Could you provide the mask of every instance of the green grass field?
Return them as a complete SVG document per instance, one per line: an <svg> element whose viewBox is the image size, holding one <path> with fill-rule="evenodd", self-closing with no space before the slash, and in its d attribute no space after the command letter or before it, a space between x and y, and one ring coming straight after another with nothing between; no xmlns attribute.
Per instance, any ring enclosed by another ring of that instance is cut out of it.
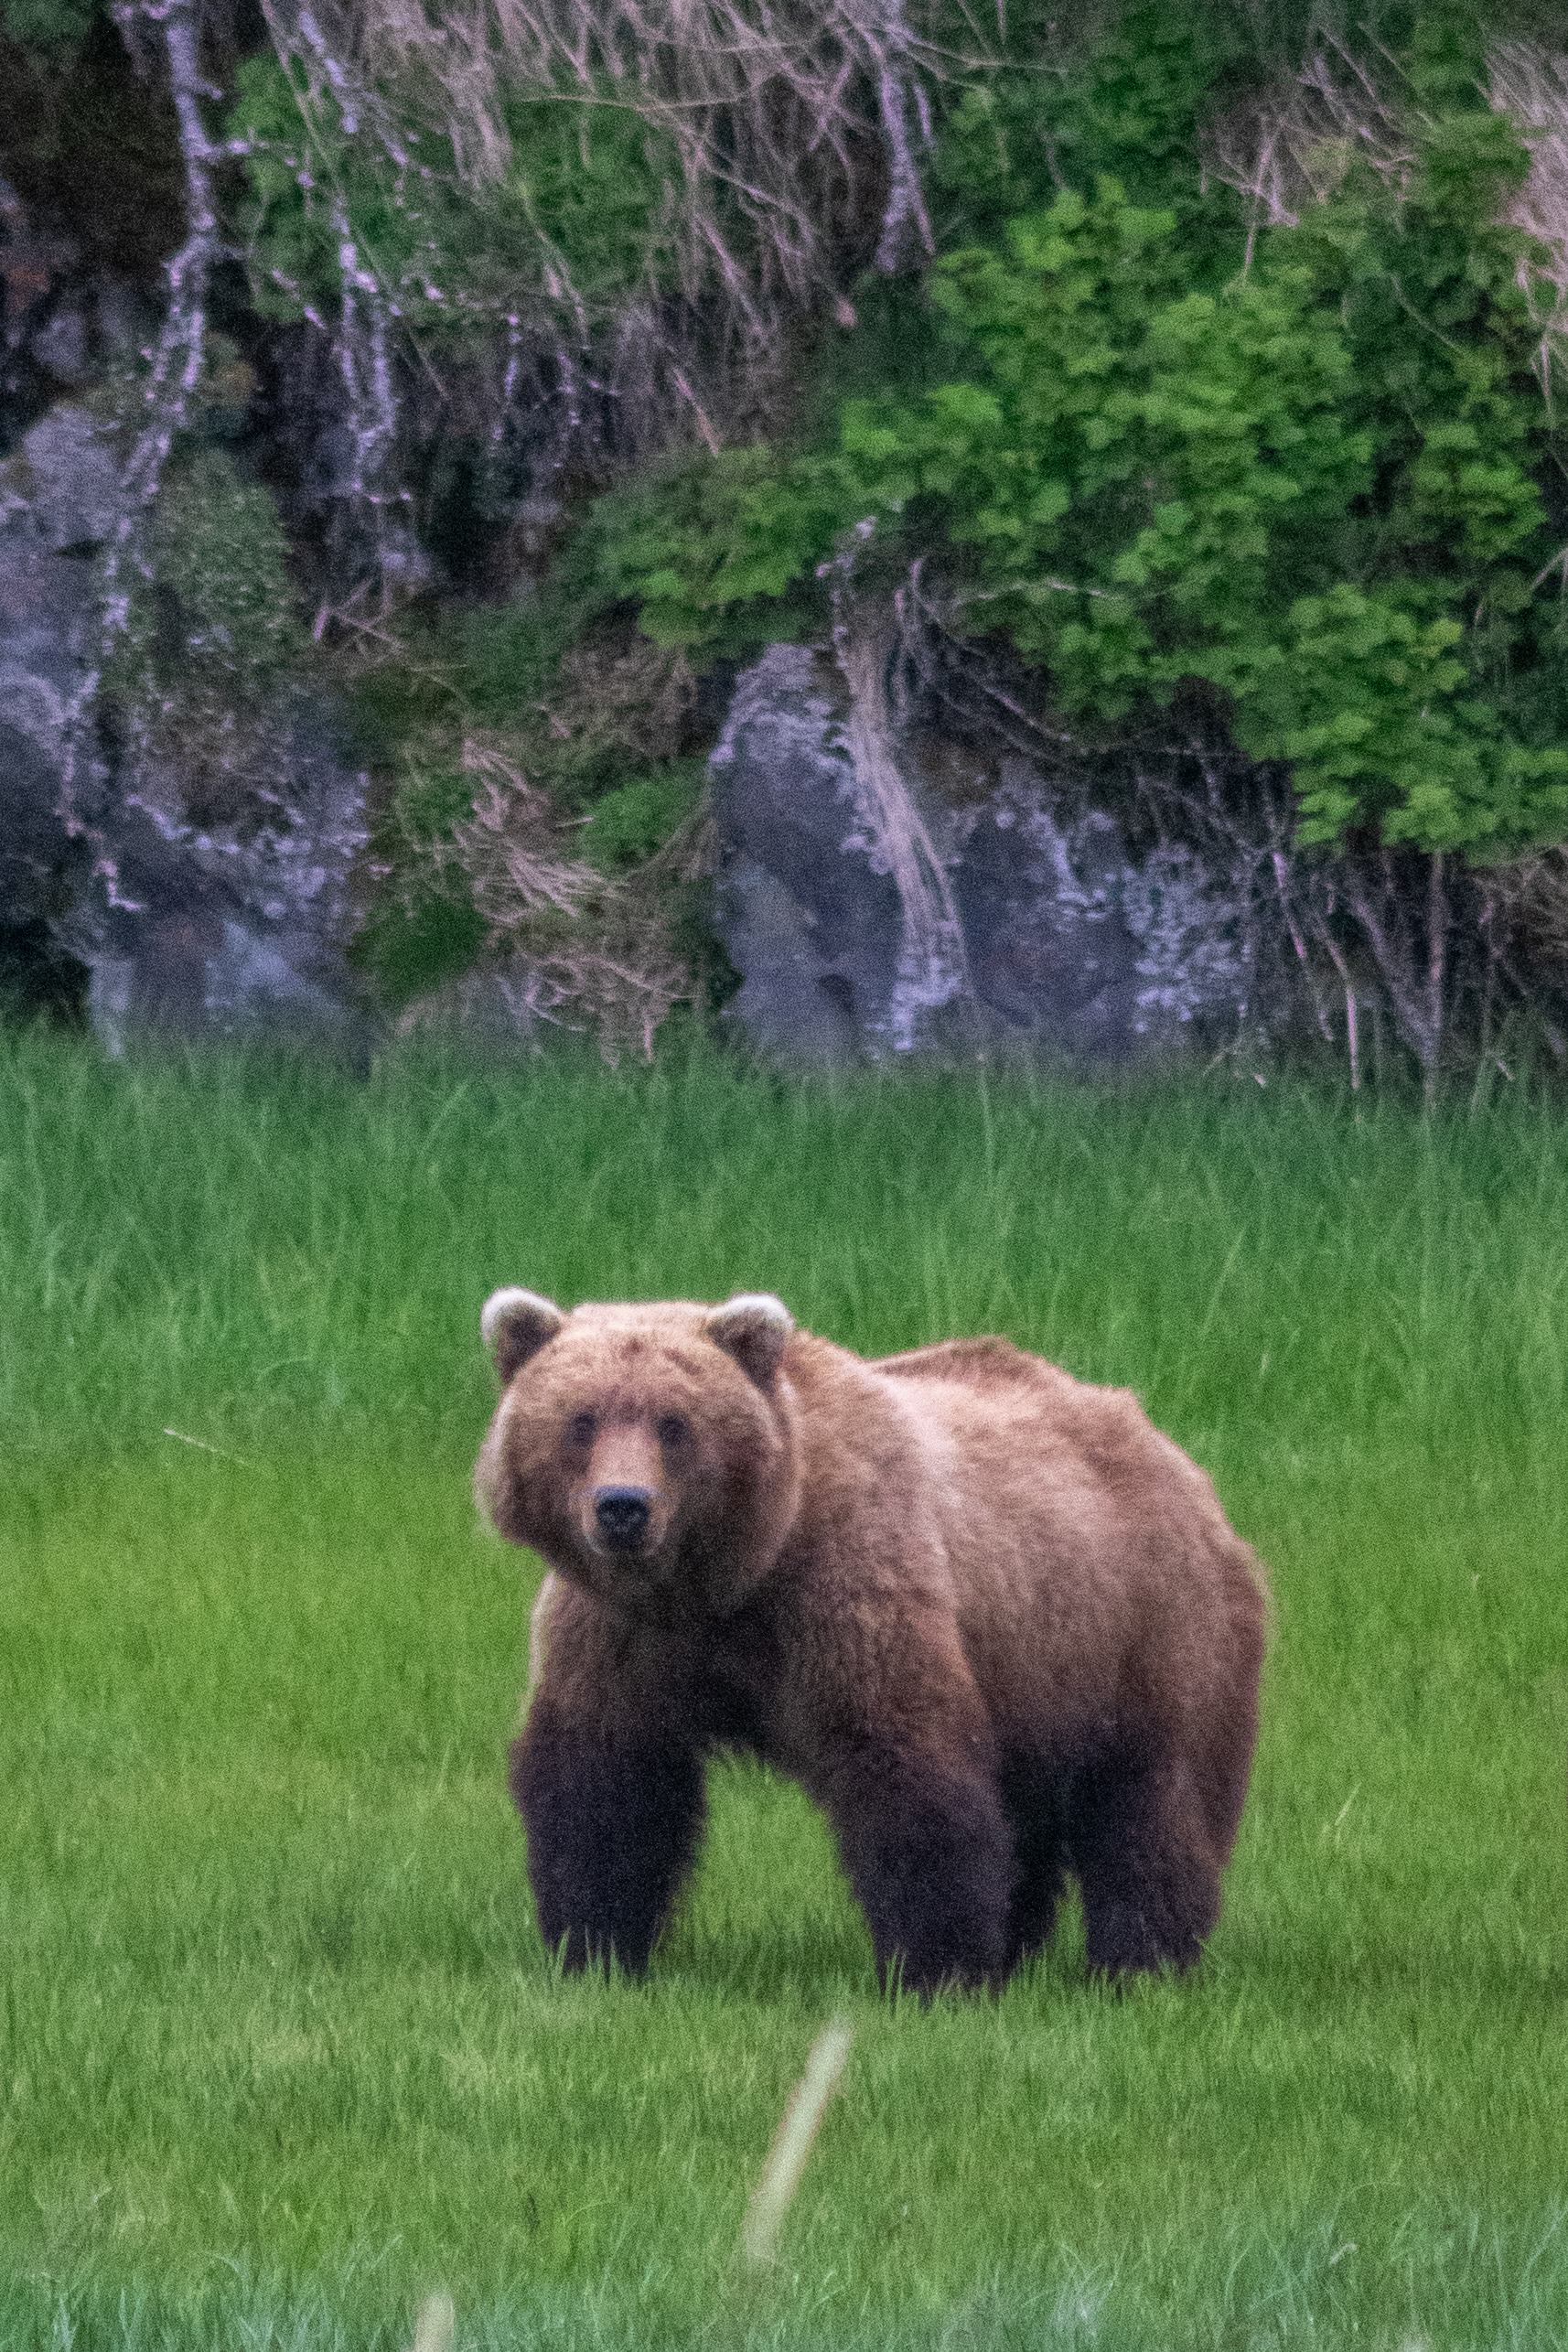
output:
<svg viewBox="0 0 1568 2352"><path fill-rule="evenodd" d="M451 2289L461 2347L941 2348L1568 2346L1568 1122L1520 1101L1472 1122L1249 1083L1109 1093L918 1075L793 1090L703 1056L617 1076L565 1060L510 1075L394 1063L365 1081L280 1062L107 1069L84 1049L14 1039L0 1050L0 2342L41 2352L402 2348L424 2291ZM795 1790L748 1767L719 1771L702 1870L644 1984L557 1981L536 1937L503 1770L536 1567L478 1526L467 1482L492 1400L477 1315L503 1280L575 1299L777 1289L805 1324L870 1353L962 1331L1004 1330L1088 1377L1124 1381L1202 1462L1271 1571L1276 1603L1259 1765L1219 1929L1197 1976L1112 1994L1087 1981L1074 1932L997 2002L885 2003L822 1828ZM736 2258L744 2205L813 2035L842 2010L856 2041L770 2273L747 2281Z"/></svg>

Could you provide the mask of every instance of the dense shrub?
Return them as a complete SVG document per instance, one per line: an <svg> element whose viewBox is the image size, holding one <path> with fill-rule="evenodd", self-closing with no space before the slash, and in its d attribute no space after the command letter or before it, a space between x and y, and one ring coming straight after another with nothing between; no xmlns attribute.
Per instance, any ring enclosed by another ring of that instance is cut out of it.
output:
<svg viewBox="0 0 1568 2352"><path fill-rule="evenodd" d="M1128 51L1178 59L1184 37L1139 10L1068 117L1079 126L1054 156L1058 177L1115 147L1108 123L1144 140L1145 188L1164 156L1170 200L1137 202L1120 180L1100 172L940 261L930 292L950 338L951 373L913 400L893 389L842 405L835 447L734 452L617 497L597 518L605 578L640 600L645 628L664 643L714 644L742 620L759 632L856 524L941 553L955 606L971 629L1000 630L1045 670L1065 714L1103 731L1197 691L1217 703L1249 755L1294 765L1305 841L1339 839L1355 827L1431 849L1498 850L1568 832L1560 498L1547 489L1565 450L1541 375L1528 241L1501 217L1529 163L1516 131L1487 101L1477 41L1454 18L1424 22L1406 63L1401 101L1408 161L1396 177L1346 156L1332 193L1294 220L1246 229L1231 189L1195 185L1191 70L1129 82ZM983 150L995 116L983 91L957 109L958 183L979 211ZM1025 178L999 134L991 146L1004 190Z"/></svg>

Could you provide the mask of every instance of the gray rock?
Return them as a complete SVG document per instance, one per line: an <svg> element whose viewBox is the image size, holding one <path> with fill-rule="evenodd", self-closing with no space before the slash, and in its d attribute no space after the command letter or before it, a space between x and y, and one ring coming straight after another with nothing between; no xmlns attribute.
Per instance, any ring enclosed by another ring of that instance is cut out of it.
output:
<svg viewBox="0 0 1568 2352"><path fill-rule="evenodd" d="M747 854L735 855L725 875L722 901L725 942L731 961L746 978L729 1010L757 1047L775 1058L831 1065L854 1060L861 1050L853 980L824 962L808 908L776 875Z"/></svg>
<svg viewBox="0 0 1568 2352"><path fill-rule="evenodd" d="M1047 1054L1079 1063L1121 1062L1185 1051L1211 1021L1239 1018L1248 995L1243 922L1231 896L1185 846L1161 845L1140 861L1131 860L1120 825L1102 810L1078 811L1022 759L1003 759L1000 788L970 820L955 881L977 998L1013 1030L1028 1034Z"/></svg>
<svg viewBox="0 0 1568 2352"><path fill-rule="evenodd" d="M1101 811L1074 817L1053 809L1039 779L1018 759L1004 762L1003 787L988 803L971 812L956 889L969 946L972 980L978 1000L1005 1029L1025 1034L1049 1051L1071 1060L1097 1061L1124 1058L1133 1036L1138 983L1135 944L1122 918L1122 886L1127 861L1121 829Z"/></svg>
<svg viewBox="0 0 1568 2352"><path fill-rule="evenodd" d="M91 551L113 528L116 510L114 458L107 438L86 411L66 408L51 412L27 435L16 456L0 468L0 921L21 926L54 916L68 900L82 865L81 847L60 812L69 734L89 675L98 625Z"/></svg>
<svg viewBox="0 0 1568 2352"><path fill-rule="evenodd" d="M29 339L29 348L36 362L60 382L78 386L91 372L88 318L79 305L68 304L56 310L47 323L35 330Z"/></svg>
<svg viewBox="0 0 1568 2352"><path fill-rule="evenodd" d="M284 693L246 725L250 802L234 824L205 830L187 821L188 779L170 763L129 779L111 772L82 711L102 644L95 555L115 532L121 510L115 450L108 434L86 409L63 403L41 419L0 473L0 924L20 929L46 919L54 940L87 967L89 1014L107 1050L117 1055L143 1030L196 1037L286 1034L358 1047L365 1019L344 949L353 923L349 877L363 840L366 779L347 757L330 706L306 693ZM76 779L66 793L68 756Z"/></svg>
<svg viewBox="0 0 1568 2352"><path fill-rule="evenodd" d="M143 347L156 338L159 314L144 291L130 281L105 277L98 279L95 293L95 308L98 335L103 356L110 363L124 366L134 363Z"/></svg>
<svg viewBox="0 0 1568 2352"><path fill-rule="evenodd" d="M1163 844L1124 873L1122 885L1122 919L1138 946L1134 1034L1157 1037L1217 1016L1242 1018L1252 995L1251 933L1232 886L1219 881L1190 849L1179 844Z"/></svg>
<svg viewBox="0 0 1568 2352"><path fill-rule="evenodd" d="M898 894L854 768L847 690L834 661L801 647L773 647L740 679L710 774L721 855L718 918L726 950L744 982L730 1012L759 1050L787 1061L824 1066L923 1047L963 1055L983 1048L1087 1068L1179 1055L1244 1015L1250 979L1245 923L1233 894L1186 848L1165 845L1135 861L1116 822L1011 756L989 777L975 754L922 733L895 746L910 804L944 869L961 938L953 964L931 972L924 1013L908 1014L919 995Z"/></svg>
<svg viewBox="0 0 1568 2352"><path fill-rule="evenodd" d="M359 1052L369 1040L368 1018L344 950L352 927L351 875L365 837L363 812L368 779L344 760L330 712L310 697L286 696L266 716L281 778L288 779L263 823L203 830L180 820L170 803L145 791L128 800L108 831L110 875L105 904L78 909L72 942L92 973L90 1015L107 1051L117 1056L142 1032L188 1037L284 1038Z"/></svg>
<svg viewBox="0 0 1568 2352"><path fill-rule="evenodd" d="M30 733L0 718L0 924L16 928L40 919L59 893L58 878L69 863L70 844L54 809L59 771ZM0 703L4 697L4 683L0 681Z"/></svg>
<svg viewBox="0 0 1568 2352"><path fill-rule="evenodd" d="M18 533L49 553L87 553L112 536L121 509L117 456L109 433L87 409L63 403L51 409L23 439L19 451L0 471L0 521L18 526Z"/></svg>
<svg viewBox="0 0 1568 2352"><path fill-rule="evenodd" d="M720 935L745 983L732 1013L763 1050L809 1061L834 1061L863 1049L887 1027L897 981L902 927L897 888L857 821L855 778L844 727L845 693L834 663L803 647L779 645L737 680L726 723L709 766L723 854L718 904Z"/></svg>

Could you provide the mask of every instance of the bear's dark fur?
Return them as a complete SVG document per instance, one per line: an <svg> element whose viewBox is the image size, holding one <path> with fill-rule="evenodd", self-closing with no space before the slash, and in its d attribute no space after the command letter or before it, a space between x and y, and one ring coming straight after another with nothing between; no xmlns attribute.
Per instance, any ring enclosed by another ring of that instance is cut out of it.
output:
<svg viewBox="0 0 1568 2352"><path fill-rule="evenodd" d="M748 1749L798 1779L828 1814L883 1970L920 1989L995 1981L1049 1937L1066 1873L1081 1889L1090 1964L1112 1971L1193 1962L1216 1919L1253 1751L1266 1603L1252 1555L1230 1527L1204 1475L1148 1422L1131 1393L1087 1386L1000 1339L961 1340L872 1364L798 1330L776 1298L561 1310L530 1293L492 1297L483 1323L505 1389L478 1466L477 1488L500 1532L542 1554L552 1569L534 1613L534 1692L510 1768L542 1937L575 1969L609 1955L639 1971L693 1859L702 1828L705 1758L720 1748Z"/></svg>

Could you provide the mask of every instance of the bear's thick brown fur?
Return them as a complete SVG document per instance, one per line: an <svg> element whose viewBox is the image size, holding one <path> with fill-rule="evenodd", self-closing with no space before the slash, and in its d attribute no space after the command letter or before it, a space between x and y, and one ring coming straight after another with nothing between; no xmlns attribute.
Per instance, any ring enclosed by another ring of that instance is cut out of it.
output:
<svg viewBox="0 0 1568 2352"><path fill-rule="evenodd" d="M704 1759L718 1748L748 1749L799 1780L829 1816L882 1968L918 1988L995 1981L1048 1938L1067 1872L1079 1881L1091 1965L1112 1971L1194 1961L1217 1916L1253 1751L1266 1602L1252 1554L1229 1526L1206 1476L1148 1422L1131 1392L1088 1386L1001 1339L957 1340L871 1364L798 1329L776 1298L559 1309L531 1293L494 1296L483 1322L505 1389L476 1473L478 1495L502 1533L541 1553L553 1569L533 1620L538 1685L510 1765L542 1933L573 1968L609 1956L640 1970L693 1858L702 1826Z"/></svg>

